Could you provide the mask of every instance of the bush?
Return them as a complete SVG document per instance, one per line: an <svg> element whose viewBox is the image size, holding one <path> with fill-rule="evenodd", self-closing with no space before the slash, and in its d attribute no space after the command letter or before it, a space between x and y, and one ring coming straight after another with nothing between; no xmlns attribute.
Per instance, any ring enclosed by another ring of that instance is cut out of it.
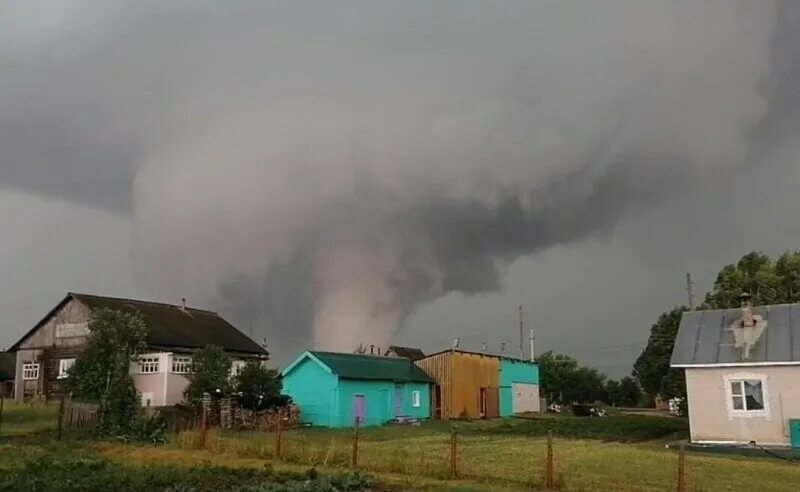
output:
<svg viewBox="0 0 800 492"><path fill-rule="evenodd" d="M240 394L240 403L243 408L254 411L261 411L286 406L291 401L289 397L281 394L282 384L280 375L276 370L266 368L256 361L247 364L235 378L235 391Z"/></svg>

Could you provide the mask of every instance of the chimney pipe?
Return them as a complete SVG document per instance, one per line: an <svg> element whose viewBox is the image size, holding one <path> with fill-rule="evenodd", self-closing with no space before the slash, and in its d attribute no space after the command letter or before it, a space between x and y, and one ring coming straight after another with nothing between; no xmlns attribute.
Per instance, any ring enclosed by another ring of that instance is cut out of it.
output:
<svg viewBox="0 0 800 492"><path fill-rule="evenodd" d="M742 323L744 327L755 327L755 320L753 319L752 304L752 297L750 293L744 292L740 296L742 315Z"/></svg>
<svg viewBox="0 0 800 492"><path fill-rule="evenodd" d="M452 348L454 350L458 348L459 346L459 339L457 336L454 340Z"/></svg>
<svg viewBox="0 0 800 492"><path fill-rule="evenodd" d="M504 354L506 345L506 342L501 342L500 349L500 354Z"/></svg>
<svg viewBox="0 0 800 492"><path fill-rule="evenodd" d="M482 352L485 353L487 352L487 343L482 343Z"/></svg>
<svg viewBox="0 0 800 492"><path fill-rule="evenodd" d="M185 310L186 310L186 298L184 298L186 297L182 298L182 309Z"/></svg>
<svg viewBox="0 0 800 492"><path fill-rule="evenodd" d="M374 347L375 347L374 345L370 345L370 355L374 355Z"/></svg>
<svg viewBox="0 0 800 492"><path fill-rule="evenodd" d="M535 349L534 345L535 339L534 333L534 329L531 325L529 336L530 350L530 360L531 362L535 362Z"/></svg>

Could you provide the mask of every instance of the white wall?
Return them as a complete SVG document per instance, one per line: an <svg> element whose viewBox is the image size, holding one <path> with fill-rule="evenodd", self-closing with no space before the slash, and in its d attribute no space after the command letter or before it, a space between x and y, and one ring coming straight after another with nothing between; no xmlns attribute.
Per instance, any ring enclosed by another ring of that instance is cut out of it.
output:
<svg viewBox="0 0 800 492"><path fill-rule="evenodd" d="M789 419L800 419L800 366L766 366L764 367L708 368L686 369L686 379L691 436L692 442L727 442L748 443L753 440L760 444L770 444L789 445ZM765 411L749 413L733 411L730 400L729 380L733 379L764 379L764 386Z"/></svg>

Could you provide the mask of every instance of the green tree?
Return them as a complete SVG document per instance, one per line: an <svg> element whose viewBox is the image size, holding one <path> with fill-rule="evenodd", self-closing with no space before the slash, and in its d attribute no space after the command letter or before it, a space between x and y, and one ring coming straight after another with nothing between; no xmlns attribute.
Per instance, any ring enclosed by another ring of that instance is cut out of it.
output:
<svg viewBox="0 0 800 492"><path fill-rule="evenodd" d="M634 407L638 405L641 400L641 390L634 379L626 376L619 381L610 380L606 382L606 386L607 402L615 406L624 407Z"/></svg>
<svg viewBox="0 0 800 492"><path fill-rule="evenodd" d="M740 306L740 296L744 291L752 295L754 305L761 305L800 302L800 251L786 252L774 261L768 256L760 252L754 251L744 256L735 264L726 265L719 273L714 284L712 291L708 293L705 299L704 308L718 309L733 308Z"/></svg>
<svg viewBox="0 0 800 492"><path fill-rule="evenodd" d="M662 381L670 370L669 363L682 314L688 309L683 305L661 314L655 324L651 327L649 339L645 348L634 364L633 376L644 391L653 397L660 394L662 389Z"/></svg>
<svg viewBox="0 0 800 492"><path fill-rule="evenodd" d="M269 369L257 362L249 362L234 379L235 391L240 394L240 402L243 408L255 411L266 410L287 405L290 399L281 394L282 382L280 374L274 369Z"/></svg>
<svg viewBox="0 0 800 492"><path fill-rule="evenodd" d="M140 400L129 372L131 363L147 348L147 325L139 313L127 313L106 309L92 312L89 319L89 327L90 333L86 347L77 358L74 366L70 369L67 387L75 399L100 403L100 430L108 433L124 433L131 429L137 421L137 417L140 410Z"/></svg>
<svg viewBox="0 0 800 492"><path fill-rule="evenodd" d="M210 345L199 350L194 354L187 378L190 382L184 394L188 403L198 408L202 405L203 393L213 393L220 392L224 394L230 393L233 389L231 377L232 358L219 347Z"/></svg>
<svg viewBox="0 0 800 492"><path fill-rule="evenodd" d="M550 402L567 403L591 403L597 400L604 400L606 396L605 385L605 376L594 369L580 366L575 358L562 354L554 354L551 350L540 355L536 360L539 365L541 378L541 389L543 393Z"/></svg>

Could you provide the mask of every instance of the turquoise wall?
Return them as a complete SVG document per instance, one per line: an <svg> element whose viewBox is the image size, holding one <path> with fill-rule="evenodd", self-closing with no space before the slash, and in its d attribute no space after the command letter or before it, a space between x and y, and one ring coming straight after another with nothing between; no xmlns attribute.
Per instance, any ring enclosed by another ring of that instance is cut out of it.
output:
<svg viewBox="0 0 800 492"><path fill-rule="evenodd" d="M354 423L354 401L356 395L365 395L366 414L365 419L360 425L365 426L381 425L394 418L393 399L395 386L393 382L339 379L338 412L334 419L336 423L333 427L352 427Z"/></svg>
<svg viewBox="0 0 800 492"><path fill-rule="evenodd" d="M500 416L507 416L513 415L513 400L512 383L526 383L539 385L539 366L533 363L510 359L501 359L500 370L500 386L499 390L500 408Z"/></svg>
<svg viewBox="0 0 800 492"><path fill-rule="evenodd" d="M301 422L327 427L334 426L333 418L335 414L337 390L338 378L329 372L312 359L307 358L302 361L283 377L283 393L291 397L301 410Z"/></svg>
<svg viewBox="0 0 800 492"><path fill-rule="evenodd" d="M430 418L431 414L430 397L431 390L429 384L425 383L415 383L412 382L404 384L403 411L403 415L415 418L422 419ZM420 396L419 401L420 407L413 407L413 392L418 391Z"/></svg>
<svg viewBox="0 0 800 492"><path fill-rule="evenodd" d="M366 419L361 425L368 426L381 425L396 418L395 411L395 382L366 380L342 379L331 373L313 359L305 358L283 377L283 393L291 397L296 405L300 408L302 422L325 427L352 427L354 423L354 401L356 395L365 395ZM399 383L403 396L402 415L418 418L430 418L430 389L428 383ZM413 407L413 391L420 391L420 407Z"/></svg>
<svg viewBox="0 0 800 492"><path fill-rule="evenodd" d="M336 427L351 427L354 422L354 401L356 395L365 395L366 415L365 421L360 424L366 426L382 425L396 418L395 405L395 393L397 385L391 381L379 381L344 379L339 379L338 412L334 419ZM421 419L430 417L430 392L429 385L425 383L398 383L403 394L402 415ZM413 391L420 391L420 407L413 407Z"/></svg>

